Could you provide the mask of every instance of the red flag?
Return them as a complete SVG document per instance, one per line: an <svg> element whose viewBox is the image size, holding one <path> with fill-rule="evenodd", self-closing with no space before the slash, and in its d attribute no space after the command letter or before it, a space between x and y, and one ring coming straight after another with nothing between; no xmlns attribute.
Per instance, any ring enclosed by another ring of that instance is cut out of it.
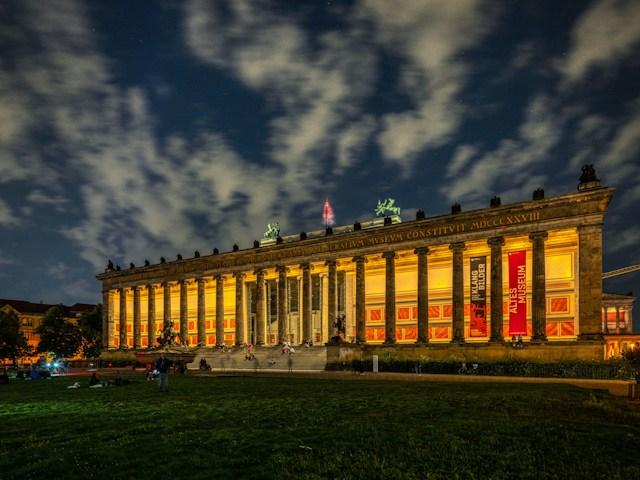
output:
<svg viewBox="0 0 640 480"><path fill-rule="evenodd" d="M334 218L334 213L332 208L329 202L328 198L326 198L323 207L323 219L326 227L327 227L334 224L335 219Z"/></svg>

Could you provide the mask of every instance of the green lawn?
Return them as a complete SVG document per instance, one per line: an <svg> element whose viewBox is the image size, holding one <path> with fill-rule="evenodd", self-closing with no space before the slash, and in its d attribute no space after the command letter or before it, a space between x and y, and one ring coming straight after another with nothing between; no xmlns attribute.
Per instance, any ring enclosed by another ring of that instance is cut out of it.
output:
<svg viewBox="0 0 640 480"><path fill-rule="evenodd" d="M640 408L606 394L560 385L451 384L423 382L394 382L245 377L171 377L169 394L158 394L156 384L144 382L105 389L87 389L88 378L80 379L84 388L72 391L65 387L78 378L57 378L51 381L14 381L8 386L0 385L0 479L59 478L183 478L194 479L243 478L405 478L409 479L452 478L468 479L479 478L575 478L640 479Z"/></svg>

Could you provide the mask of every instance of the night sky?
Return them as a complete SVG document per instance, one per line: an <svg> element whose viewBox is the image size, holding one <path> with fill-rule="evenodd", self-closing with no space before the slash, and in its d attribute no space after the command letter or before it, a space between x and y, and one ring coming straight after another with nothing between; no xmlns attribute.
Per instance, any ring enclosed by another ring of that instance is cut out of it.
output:
<svg viewBox="0 0 640 480"><path fill-rule="evenodd" d="M98 302L102 296L95 274L104 270L108 257L124 268L165 257L230 250L235 242L245 249L262 236L268 222L279 221L283 235L322 228L322 205L326 196L332 201L338 226L372 218L376 200L393 196L408 221L420 207L429 215L445 214L456 201L466 210L487 206L494 193L505 203L527 200L538 186L549 196L576 191L582 164L593 163L603 184L618 188L605 221L604 270L640 263L640 2L604 0L589 2L412 0L335 2L186 1L170 2L12 0L0 2L0 297L53 303ZM607 291L640 293L640 272L605 281Z"/></svg>

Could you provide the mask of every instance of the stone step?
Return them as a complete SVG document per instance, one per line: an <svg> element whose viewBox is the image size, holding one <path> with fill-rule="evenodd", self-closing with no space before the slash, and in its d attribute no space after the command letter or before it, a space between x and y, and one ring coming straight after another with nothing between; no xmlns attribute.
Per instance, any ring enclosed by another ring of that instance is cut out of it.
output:
<svg viewBox="0 0 640 480"><path fill-rule="evenodd" d="M290 354L283 354L280 348L274 347L256 347L253 352L254 358L250 360L245 359L245 352L243 348L234 348L226 352L219 349L199 349L193 363L187 365L189 369L198 369L201 358L205 359L210 367L215 371L242 370L283 370L306 371L321 371L325 369L326 361L326 347L295 348L295 352Z"/></svg>

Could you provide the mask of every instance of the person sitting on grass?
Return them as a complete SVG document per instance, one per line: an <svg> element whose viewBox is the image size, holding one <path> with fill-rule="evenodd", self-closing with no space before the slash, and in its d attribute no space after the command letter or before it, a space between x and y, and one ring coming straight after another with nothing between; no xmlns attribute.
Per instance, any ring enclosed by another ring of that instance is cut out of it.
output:
<svg viewBox="0 0 640 480"><path fill-rule="evenodd" d="M94 387L97 385L102 385L100 381L97 376L96 372L94 372L91 377L89 381L89 387Z"/></svg>
<svg viewBox="0 0 640 480"><path fill-rule="evenodd" d="M41 379L41 377L35 365L32 365L31 368L30 373L30 377L32 380L36 380Z"/></svg>

